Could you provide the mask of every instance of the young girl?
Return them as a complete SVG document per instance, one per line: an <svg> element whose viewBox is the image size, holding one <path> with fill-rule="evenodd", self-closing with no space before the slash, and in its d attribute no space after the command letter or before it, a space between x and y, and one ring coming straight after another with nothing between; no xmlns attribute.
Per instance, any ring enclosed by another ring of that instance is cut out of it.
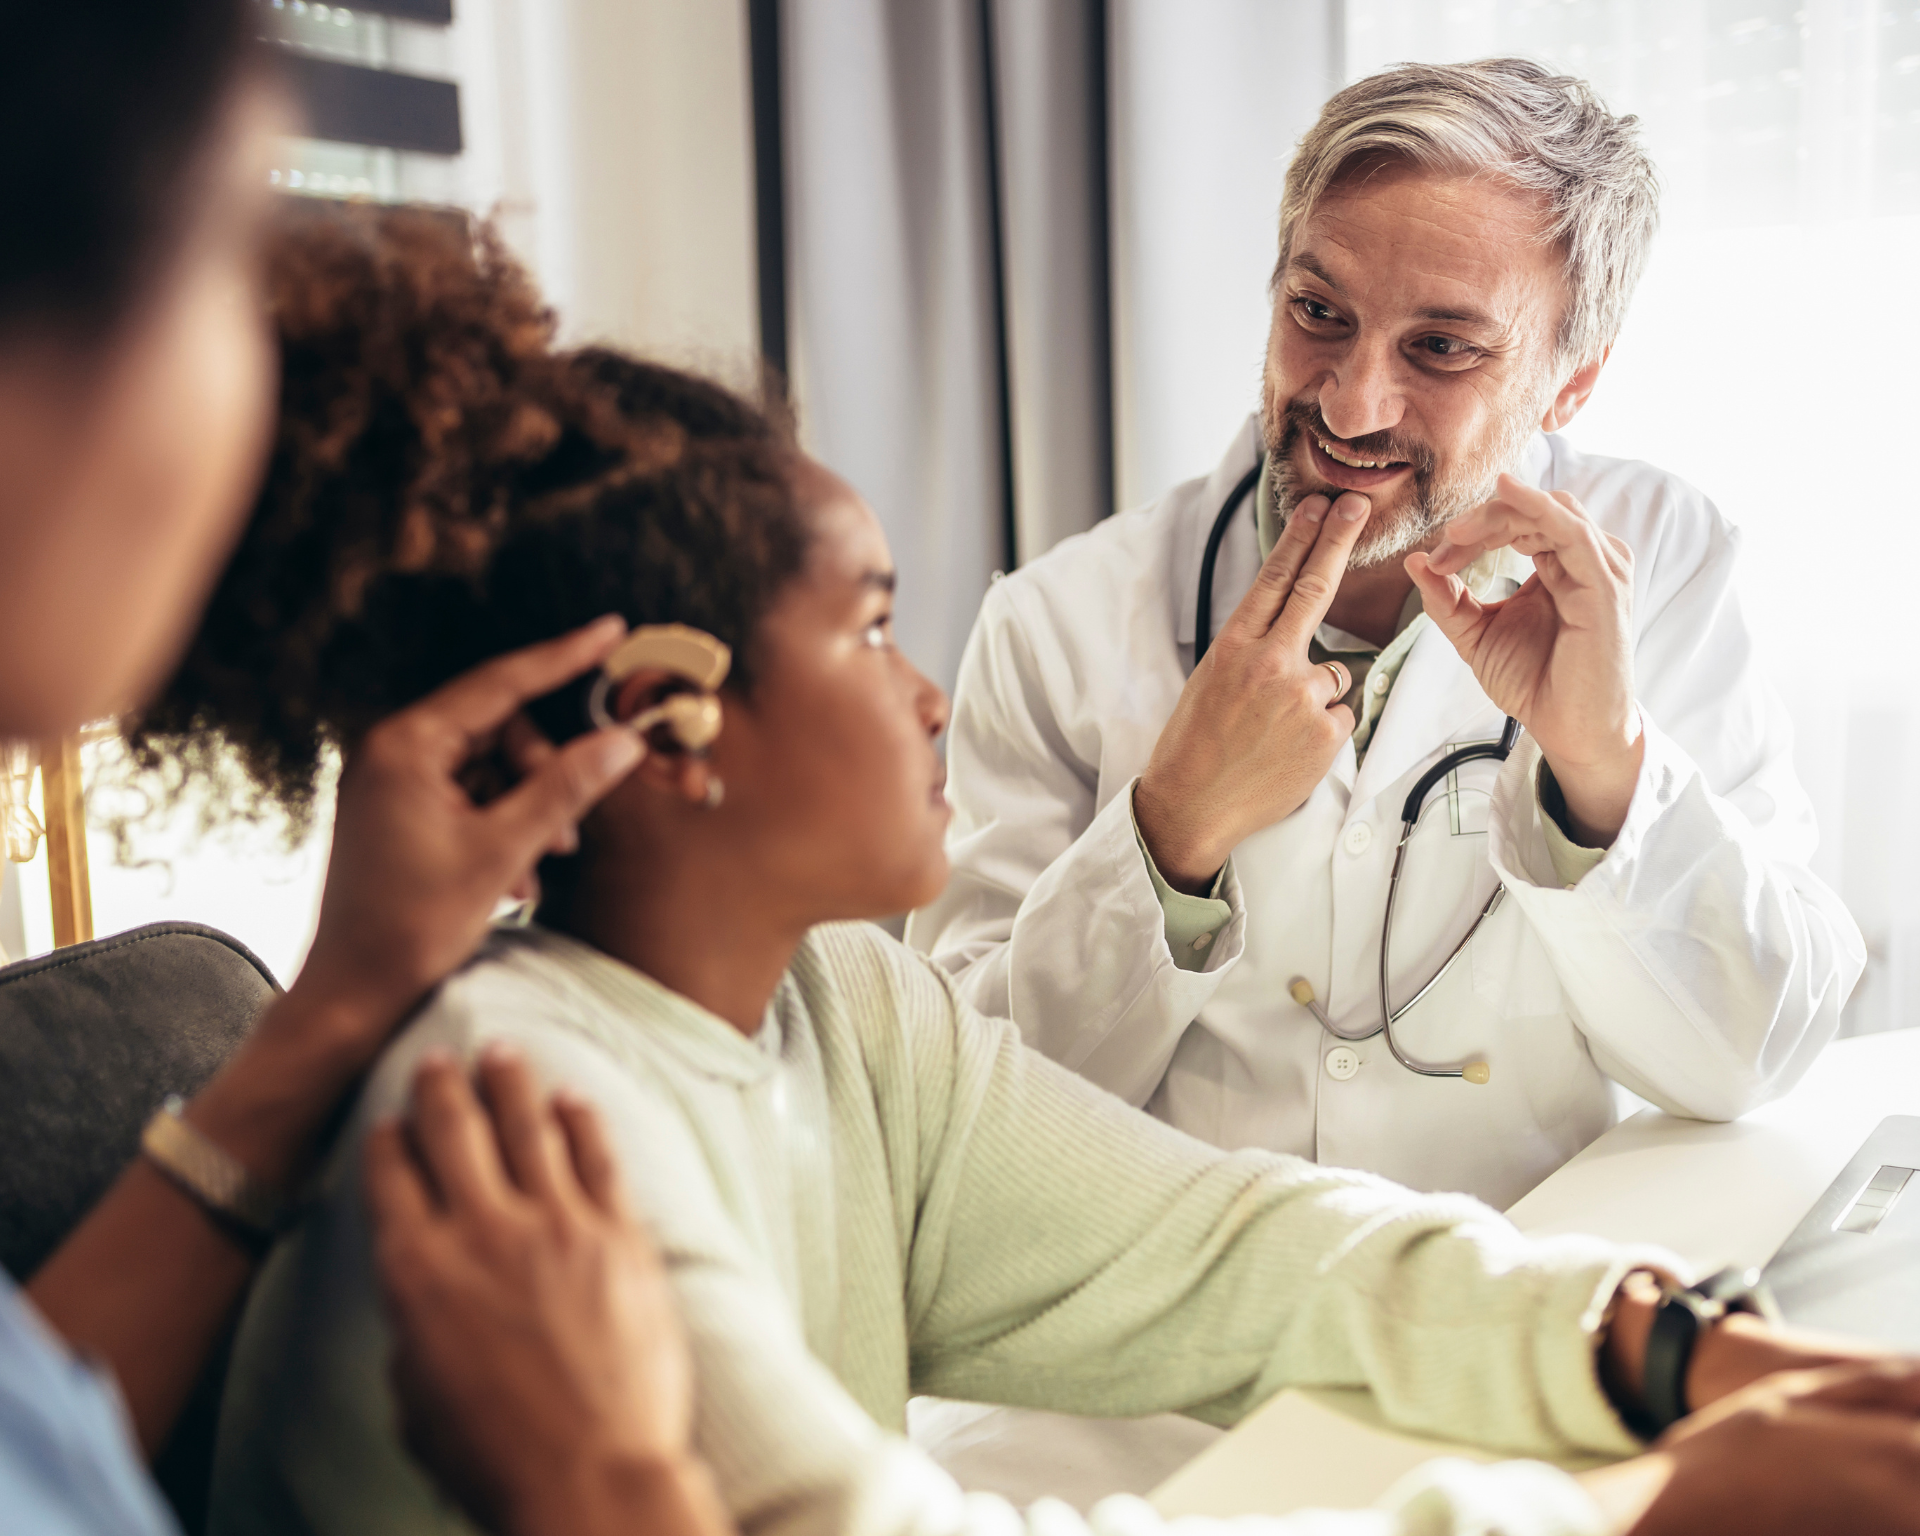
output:
<svg viewBox="0 0 1920 1536"><path fill-rule="evenodd" d="M457 1522L413 1467L391 1423L381 1322L357 1167L361 1140L430 1052L473 1058L502 1043L602 1109L628 1183L665 1249L694 1347L698 1446L743 1531L834 1536L1015 1528L1009 1505L967 1497L899 1436L914 1391L1112 1416L1176 1410L1228 1425L1284 1385L1368 1386L1394 1423L1522 1452L1627 1454L1636 1447L1601 1385L1596 1348L1626 1358L1628 1253L1590 1240L1525 1241L1485 1207L1265 1153L1222 1153L1153 1122L1022 1047L1011 1026L974 1016L936 969L860 920L925 903L943 884L942 695L892 645L893 569L879 523L847 485L799 452L783 420L705 381L604 353L548 355L524 284L490 247L424 215L310 215L281 243L278 271L288 402L266 495L185 668L146 725L159 738L216 719L263 784L296 804L310 794L320 748L482 657L615 610L636 625L688 625L731 652L710 747L690 751L656 725L641 765L581 824L578 851L546 861L537 923L505 930L427 1005L373 1075L305 1224L271 1259L242 1326L220 1443L214 1528L219 1534L437 1532ZM1278 1523L1284 1531L1469 1530L1597 1530L1599 1518L1580 1484L1536 1462L1487 1469L1442 1463L1402 1488L1388 1513ZM686 672L658 666L549 695L535 713L555 740L586 730L594 702L628 721L695 687ZM1727 1382L1781 1361L1783 1346L1733 1340ZM262 668L275 678L274 706L248 714L231 680ZM1104 1505L1109 1527L1149 1528L1150 1510ZM1074 1524L1064 1506L1041 1506L1040 1523Z"/></svg>

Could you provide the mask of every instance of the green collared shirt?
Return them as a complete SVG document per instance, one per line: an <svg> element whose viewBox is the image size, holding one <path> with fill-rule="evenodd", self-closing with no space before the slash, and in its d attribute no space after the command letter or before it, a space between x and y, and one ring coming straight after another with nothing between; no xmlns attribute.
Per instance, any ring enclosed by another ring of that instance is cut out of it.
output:
<svg viewBox="0 0 1920 1536"><path fill-rule="evenodd" d="M1397 620L1394 635L1381 647L1324 623L1310 643L1309 656L1315 664L1335 659L1347 668L1352 681L1344 700L1354 713L1356 763L1363 761L1388 699L1412 648L1429 621L1417 586L1410 591ZM1206 967L1213 943L1232 916L1228 903L1219 896L1227 872L1223 865L1206 897L1176 891L1165 881L1139 833L1136 819L1135 830L1165 922L1165 936L1172 958L1180 968L1198 972ZM1569 889L1602 861L1607 851L1575 844L1561 823L1564 803L1543 760L1535 788L1543 809L1542 824L1555 874ZM1484 601L1509 596L1533 573L1531 561L1509 548L1488 551L1462 573L1469 590ZM1264 468L1256 490L1255 519L1262 562L1271 554L1281 530L1268 475Z"/></svg>

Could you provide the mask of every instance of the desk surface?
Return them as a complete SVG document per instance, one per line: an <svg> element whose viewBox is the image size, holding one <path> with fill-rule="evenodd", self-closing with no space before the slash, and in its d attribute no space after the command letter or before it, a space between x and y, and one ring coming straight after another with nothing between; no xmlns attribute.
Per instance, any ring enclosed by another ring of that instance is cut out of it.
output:
<svg viewBox="0 0 1920 1536"><path fill-rule="evenodd" d="M1653 1242L1674 1251L1703 1274L1724 1264L1764 1265L1882 1117L1920 1111L1920 1029L1835 1042L1793 1092L1735 1122L1711 1125L1644 1110L1610 1130L1517 1203L1508 1214L1522 1230L1543 1235L1583 1231L1621 1242ZM1165 1514L1277 1514L1312 1506L1355 1507L1373 1502L1405 1471L1438 1453L1487 1459L1483 1453L1405 1436L1378 1428L1367 1393L1282 1393L1160 1486L1151 1499Z"/></svg>

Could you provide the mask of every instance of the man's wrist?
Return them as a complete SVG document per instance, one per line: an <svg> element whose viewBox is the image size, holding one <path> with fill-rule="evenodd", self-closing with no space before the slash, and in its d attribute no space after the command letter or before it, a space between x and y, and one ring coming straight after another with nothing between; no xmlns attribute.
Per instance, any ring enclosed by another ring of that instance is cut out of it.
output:
<svg viewBox="0 0 1920 1536"><path fill-rule="evenodd" d="M1133 795L1134 825L1154 866L1170 887L1186 895L1206 896L1227 857L1201 845L1185 825L1176 807L1167 803L1144 777L1136 783Z"/></svg>
<svg viewBox="0 0 1920 1536"><path fill-rule="evenodd" d="M1552 752L1543 752L1567 815L1563 829L1574 843L1587 848L1609 848L1624 825L1636 790L1645 756L1645 734L1636 712L1633 718L1633 735L1615 750L1588 760L1570 761Z"/></svg>

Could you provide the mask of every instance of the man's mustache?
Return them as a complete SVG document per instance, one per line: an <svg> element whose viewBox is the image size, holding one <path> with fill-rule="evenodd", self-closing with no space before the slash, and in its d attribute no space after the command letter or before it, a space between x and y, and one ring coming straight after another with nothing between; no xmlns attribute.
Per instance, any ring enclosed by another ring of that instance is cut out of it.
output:
<svg viewBox="0 0 1920 1536"><path fill-rule="evenodd" d="M1329 429L1317 404L1307 401L1294 401L1287 407L1286 418L1288 435L1282 446L1283 453L1291 448L1293 434L1303 431L1338 447L1349 456L1381 462L1407 463L1421 476L1430 474L1437 463L1436 457L1425 444L1398 436L1390 430L1367 434L1355 439L1344 439Z"/></svg>

